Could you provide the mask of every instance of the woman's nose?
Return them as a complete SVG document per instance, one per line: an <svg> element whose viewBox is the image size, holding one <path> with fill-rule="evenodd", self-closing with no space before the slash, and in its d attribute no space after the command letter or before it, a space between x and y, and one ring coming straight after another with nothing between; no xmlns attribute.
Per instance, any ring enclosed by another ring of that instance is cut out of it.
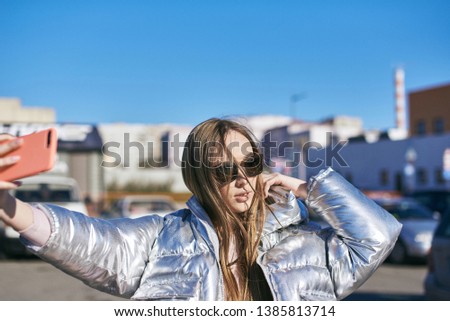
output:
<svg viewBox="0 0 450 321"><path fill-rule="evenodd" d="M241 188L247 185L248 183L248 181L246 177L242 176L238 176L236 180L236 187Z"/></svg>

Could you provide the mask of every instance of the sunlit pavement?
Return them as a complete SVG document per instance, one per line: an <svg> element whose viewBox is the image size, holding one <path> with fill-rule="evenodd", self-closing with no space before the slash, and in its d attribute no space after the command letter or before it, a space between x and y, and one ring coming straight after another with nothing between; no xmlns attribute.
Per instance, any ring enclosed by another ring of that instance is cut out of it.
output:
<svg viewBox="0 0 450 321"><path fill-rule="evenodd" d="M37 258L30 258L18 260L0 260L0 300L22 300L65 301L80 300L100 301L124 300L90 288L85 285L80 281L69 276ZM383 264L366 283L361 286L356 292L346 298L345 301L419 301L424 300L422 283L426 273L426 266L422 264L400 266L388 264Z"/></svg>

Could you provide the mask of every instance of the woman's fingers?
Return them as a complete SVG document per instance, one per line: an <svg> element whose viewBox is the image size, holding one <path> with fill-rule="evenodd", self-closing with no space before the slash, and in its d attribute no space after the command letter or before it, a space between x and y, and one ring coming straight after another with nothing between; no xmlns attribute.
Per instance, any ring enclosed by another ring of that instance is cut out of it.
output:
<svg viewBox="0 0 450 321"><path fill-rule="evenodd" d="M16 149L23 143L23 139L7 134L0 134L0 156L4 155ZM20 160L20 156L16 155L11 156L0 157L0 168L3 167L12 165L16 163ZM12 182L0 181L0 190L15 189L21 184L17 182Z"/></svg>
<svg viewBox="0 0 450 321"><path fill-rule="evenodd" d="M22 184L19 182L12 182L0 181L0 190L5 190L14 189L20 186Z"/></svg>
<svg viewBox="0 0 450 321"><path fill-rule="evenodd" d="M0 167L7 166L11 165L19 161L20 160L20 156L16 155L12 156L11 156L0 158Z"/></svg>
<svg viewBox="0 0 450 321"><path fill-rule="evenodd" d="M7 143L5 142L10 141L18 137L8 134L3 134L5 133L1 134L0 135L0 144Z"/></svg>
<svg viewBox="0 0 450 321"><path fill-rule="evenodd" d="M276 185L282 185L281 178L280 179L281 174L277 173L274 173L270 174L263 174L264 194L264 195L266 198L269 194L269 190L271 186Z"/></svg>
<svg viewBox="0 0 450 321"><path fill-rule="evenodd" d="M304 198L306 194L306 182L297 178L292 177L280 174L281 173L273 173L269 174L263 174L264 192L266 198L269 194L269 190L271 186L278 185L290 190L294 193L296 197Z"/></svg>
<svg viewBox="0 0 450 321"><path fill-rule="evenodd" d="M5 154L11 151L16 149L23 143L23 139L14 137L9 135L0 135L0 156Z"/></svg>
<svg viewBox="0 0 450 321"><path fill-rule="evenodd" d="M15 136L9 134L3 133L1 134L0 135L0 142L4 140L7 140L15 138Z"/></svg>

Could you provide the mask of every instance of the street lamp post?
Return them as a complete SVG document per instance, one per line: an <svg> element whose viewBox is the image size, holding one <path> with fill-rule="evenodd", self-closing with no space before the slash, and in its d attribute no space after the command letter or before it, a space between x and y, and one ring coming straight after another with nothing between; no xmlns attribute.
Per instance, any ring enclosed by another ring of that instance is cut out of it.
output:
<svg viewBox="0 0 450 321"><path fill-rule="evenodd" d="M299 101L307 97L305 93L295 93L297 94L292 94L290 97L290 113L293 120L295 119L295 104Z"/></svg>
<svg viewBox="0 0 450 321"><path fill-rule="evenodd" d="M296 176L301 179L306 180L306 165L304 160L305 156L303 149L304 142L304 138L302 138L300 142L300 147L299 145L301 157L298 166L297 170L297 174ZM306 94L303 92L304 93L300 93L292 94L290 97L290 104L291 122L294 123L296 118L295 108L295 104L299 101L306 98ZM292 173L294 172L294 168L292 168Z"/></svg>
<svg viewBox="0 0 450 321"><path fill-rule="evenodd" d="M406 162L404 168L404 179L405 177L404 191L407 195L411 193L415 190L416 172L415 166L415 162L417 158L417 153L413 147L409 147L406 152L405 155L405 160Z"/></svg>

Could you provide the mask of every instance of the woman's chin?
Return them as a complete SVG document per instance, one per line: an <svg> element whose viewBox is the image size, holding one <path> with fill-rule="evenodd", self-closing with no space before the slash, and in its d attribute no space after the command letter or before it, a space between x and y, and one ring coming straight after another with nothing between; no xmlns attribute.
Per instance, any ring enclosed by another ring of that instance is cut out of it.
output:
<svg viewBox="0 0 450 321"><path fill-rule="evenodd" d="M234 202L231 207L234 213L241 213L245 212L250 209L251 203L251 199L248 199L248 200L240 202L238 201Z"/></svg>

